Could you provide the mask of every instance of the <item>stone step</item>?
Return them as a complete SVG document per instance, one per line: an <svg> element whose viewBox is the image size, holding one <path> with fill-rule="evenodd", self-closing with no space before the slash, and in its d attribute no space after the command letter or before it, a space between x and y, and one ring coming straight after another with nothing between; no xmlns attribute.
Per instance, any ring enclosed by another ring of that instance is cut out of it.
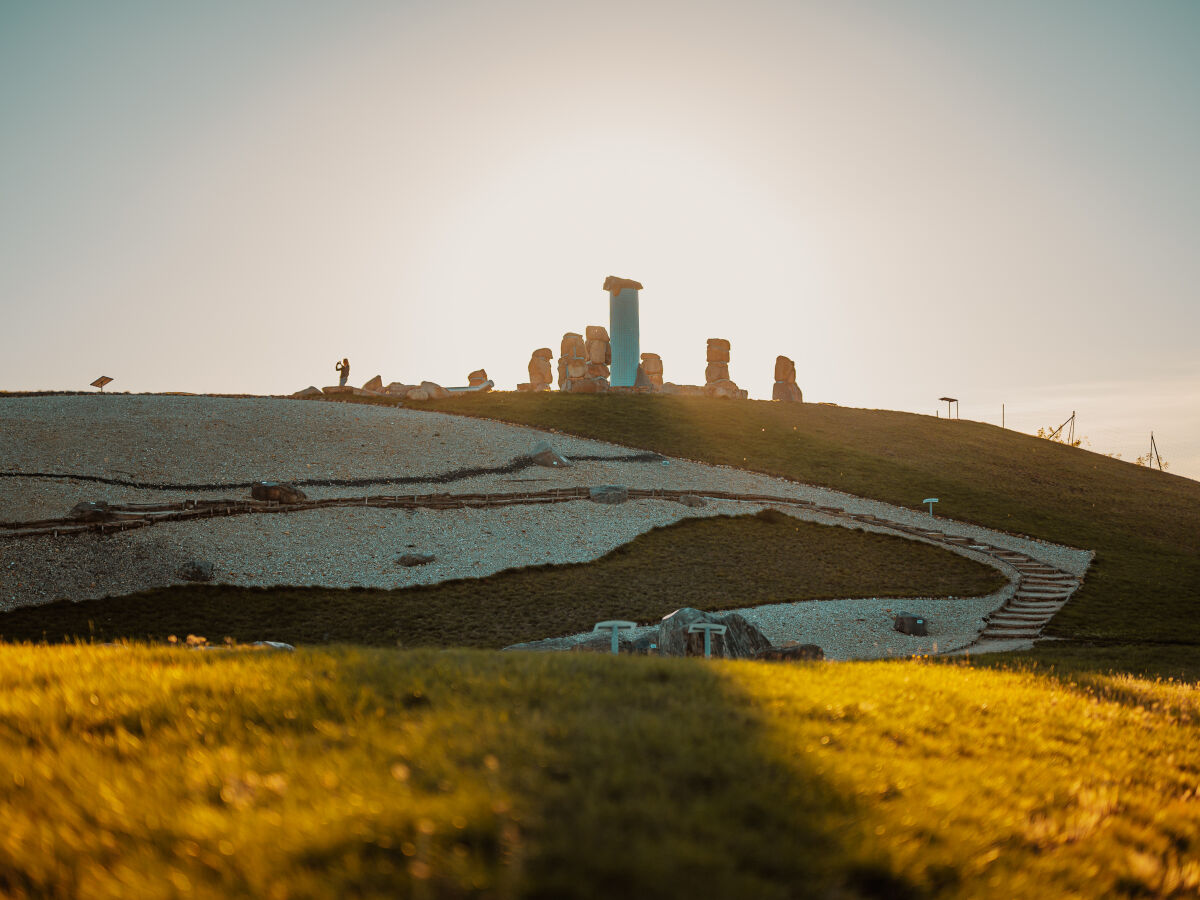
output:
<svg viewBox="0 0 1200 900"><path fill-rule="evenodd" d="M1020 628L1014 625L988 625L979 636L982 637L1036 637L1043 632L1038 626L1032 626L1032 628Z"/></svg>
<svg viewBox="0 0 1200 900"><path fill-rule="evenodd" d="M1025 638L1030 639L1039 637L1040 629L1016 630L1009 628L994 628L990 627L980 634L980 639L1014 639Z"/></svg>
<svg viewBox="0 0 1200 900"><path fill-rule="evenodd" d="M1017 629L1028 628L1041 628L1051 619L1003 619L997 616L988 619L988 628L1013 628Z"/></svg>
<svg viewBox="0 0 1200 900"><path fill-rule="evenodd" d="M1066 604L1058 603L1032 602L1019 598L1013 598L1005 608L1013 608L1031 611L1052 611L1056 612L1061 609Z"/></svg>

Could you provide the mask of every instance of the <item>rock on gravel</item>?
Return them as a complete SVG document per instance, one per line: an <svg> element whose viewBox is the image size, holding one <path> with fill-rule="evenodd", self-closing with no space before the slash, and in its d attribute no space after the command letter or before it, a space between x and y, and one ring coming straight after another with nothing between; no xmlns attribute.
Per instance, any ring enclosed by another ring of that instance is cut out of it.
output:
<svg viewBox="0 0 1200 900"><path fill-rule="evenodd" d="M212 563L202 560L193 559L185 563L178 571L179 577L186 581L193 582L208 582L212 580L214 572L214 567Z"/></svg>
<svg viewBox="0 0 1200 900"><path fill-rule="evenodd" d="M298 503L307 499L305 493L291 484L264 481L253 485L250 490L252 499L263 501L271 501L286 504Z"/></svg>
<svg viewBox="0 0 1200 900"><path fill-rule="evenodd" d="M596 503L610 505L619 505L627 502L629 498L628 488L622 485L604 485L589 488L589 499Z"/></svg>

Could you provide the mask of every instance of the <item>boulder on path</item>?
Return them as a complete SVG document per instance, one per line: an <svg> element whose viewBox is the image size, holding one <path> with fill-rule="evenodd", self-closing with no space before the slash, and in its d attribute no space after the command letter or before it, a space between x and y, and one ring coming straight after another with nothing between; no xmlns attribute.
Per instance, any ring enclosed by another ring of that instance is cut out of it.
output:
<svg viewBox="0 0 1200 900"><path fill-rule="evenodd" d="M78 521L87 522L106 522L113 518L113 514L106 501L86 501L75 504L69 512L68 518Z"/></svg>
<svg viewBox="0 0 1200 900"><path fill-rule="evenodd" d="M370 391L376 393L382 393L384 389L381 375L376 375L362 386L362 390Z"/></svg>
<svg viewBox="0 0 1200 900"><path fill-rule="evenodd" d="M713 657L748 659L771 647L770 641L753 625L737 612L720 615L689 608L682 608L666 616L660 624L657 643L659 654L670 656L704 656L704 633L688 634L688 626L699 623L711 623L725 625L727 630L723 636L712 634L711 651Z"/></svg>
<svg viewBox="0 0 1200 900"><path fill-rule="evenodd" d="M263 501L271 501L283 504L299 503L307 499L305 494L293 485L288 483L264 482L255 483L251 488L251 495L252 499Z"/></svg>
<svg viewBox="0 0 1200 900"><path fill-rule="evenodd" d="M214 565L206 560L193 559L185 563L178 571L178 576L186 581L195 582L211 582L214 572Z"/></svg>
<svg viewBox="0 0 1200 900"><path fill-rule="evenodd" d="M396 560L396 564L401 566L410 567L424 565L433 562L436 558L434 553L426 551L419 551L400 555Z"/></svg>
<svg viewBox="0 0 1200 900"><path fill-rule="evenodd" d="M676 501L687 507L694 508L702 508L707 506L707 502L703 497L692 494L688 494L678 497Z"/></svg>
<svg viewBox="0 0 1200 900"><path fill-rule="evenodd" d="M557 452L549 442L541 441L533 447L529 456L537 465L547 467L567 467L571 465L568 459Z"/></svg>
<svg viewBox="0 0 1200 900"><path fill-rule="evenodd" d="M927 625L927 620L923 617L905 613L901 613L895 617L893 628L900 633L913 636L927 636L928 632Z"/></svg>
<svg viewBox="0 0 1200 900"><path fill-rule="evenodd" d="M594 502L609 505L616 505L625 503L629 498L629 491L627 487L622 485L604 485L589 488L589 499Z"/></svg>
<svg viewBox="0 0 1200 900"><path fill-rule="evenodd" d="M793 644L780 647L770 647L756 654L753 658L762 661L808 661L823 660L825 655L821 647L814 644Z"/></svg>

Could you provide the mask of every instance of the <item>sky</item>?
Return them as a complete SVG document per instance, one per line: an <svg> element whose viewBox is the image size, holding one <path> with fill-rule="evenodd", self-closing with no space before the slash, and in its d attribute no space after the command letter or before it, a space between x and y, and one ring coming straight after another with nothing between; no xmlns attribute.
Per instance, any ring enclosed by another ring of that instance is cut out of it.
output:
<svg viewBox="0 0 1200 900"><path fill-rule="evenodd" d="M641 280L641 350L662 355L667 381L703 384L707 337L732 341L731 377L757 398L770 398L775 355L793 357L805 400L934 414L943 395L958 396L963 416L1031 432L1076 416L1090 449L1131 459L1147 451L1151 430L1174 473L1200 478L1200 164L1200 3L1190 0L775 2L538 2L211 0L205 3L0 1L0 390L79 389L106 373L112 390L277 393L335 383L334 361L350 357L353 383L430 380L456 386L482 366L503 390L525 380L530 352L607 319L606 275Z"/></svg>

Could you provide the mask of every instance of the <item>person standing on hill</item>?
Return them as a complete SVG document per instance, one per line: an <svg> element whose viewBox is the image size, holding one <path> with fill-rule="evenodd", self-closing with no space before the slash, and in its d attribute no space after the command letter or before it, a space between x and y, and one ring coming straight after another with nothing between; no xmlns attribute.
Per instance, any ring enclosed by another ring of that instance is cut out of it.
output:
<svg viewBox="0 0 1200 900"><path fill-rule="evenodd" d="M339 385L345 387L349 379L350 369L348 358L344 358L340 363L335 363L335 371L340 372Z"/></svg>

